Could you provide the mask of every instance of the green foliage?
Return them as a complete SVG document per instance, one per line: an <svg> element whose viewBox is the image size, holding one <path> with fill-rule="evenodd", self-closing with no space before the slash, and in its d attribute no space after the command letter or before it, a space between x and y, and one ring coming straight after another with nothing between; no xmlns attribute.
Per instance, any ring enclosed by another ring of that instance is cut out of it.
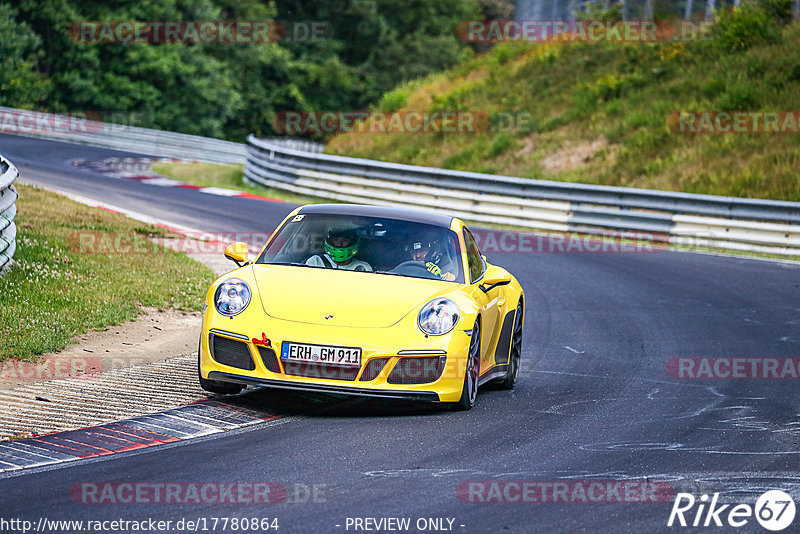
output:
<svg viewBox="0 0 800 534"><path fill-rule="evenodd" d="M493 48L491 54L497 60L498 64L504 64L525 52L527 48L523 42L507 41L501 41Z"/></svg>
<svg viewBox="0 0 800 534"><path fill-rule="evenodd" d="M431 96L432 102L431 109L434 111L449 111L466 110L467 108L465 101L470 92L471 87L467 84L457 86L452 91L439 95L435 94Z"/></svg>
<svg viewBox="0 0 800 534"><path fill-rule="evenodd" d="M333 38L317 43L281 43L305 64L317 64L335 57L340 64L335 74L344 84L346 91L338 90L342 100L333 106L329 105L332 87L322 87L312 83L300 85L312 109L364 109L370 104L380 101L382 95L404 82L424 77L450 67L462 59L467 48L456 36L458 22L483 18L481 11L503 8L492 3L479 6L477 0L453 0L445 3L428 0L345 0L337 2L309 2L298 0L276 0L277 19L292 21L323 20L333 28Z"/></svg>
<svg viewBox="0 0 800 534"><path fill-rule="evenodd" d="M752 2L742 2L740 8L734 11L722 12L713 28L712 35L716 46L727 51L745 50L759 43L767 43L776 42L780 37L776 19L759 5Z"/></svg>
<svg viewBox="0 0 800 534"><path fill-rule="evenodd" d="M446 4L429 0L345 0L341 2L302 2L298 0L155 0L100 2L77 0L18 0L13 8L0 1L0 104L57 111L98 111L130 118L133 124L243 141L247 134L275 135L271 123L277 112L289 110L360 110L380 101L383 94L402 82L444 70L471 54L469 46L458 40L455 29L459 21L482 18L484 13L509 11L509 0L455 0ZM322 39L273 43L199 44L195 43L135 44L81 42L69 30L76 21L279 21L287 28L300 21L325 22L330 29ZM393 108L401 105L402 98L384 103Z"/></svg>
<svg viewBox="0 0 800 534"><path fill-rule="evenodd" d="M587 3L585 10L580 11L577 15L578 20L584 20L588 21L595 20L608 20L612 21L623 20L621 5L617 3L609 4L608 8L603 7L599 2L596 3Z"/></svg>
<svg viewBox="0 0 800 534"><path fill-rule="evenodd" d="M635 73L628 75L620 75L612 73L601 77L593 83L587 84L586 88L596 100L603 102L619 98L627 88L639 86L643 83L643 78L641 74Z"/></svg>
<svg viewBox="0 0 800 534"><path fill-rule="evenodd" d="M618 98L624 85L624 81L612 73L605 75L592 84L588 84L588 88L596 99L602 101Z"/></svg>
<svg viewBox="0 0 800 534"><path fill-rule="evenodd" d="M718 100L718 108L723 111L746 110L757 108L757 103L756 96L752 88L746 85L740 84L733 84L724 91L720 96Z"/></svg>
<svg viewBox="0 0 800 534"><path fill-rule="evenodd" d="M791 21L793 17L793 6L794 0L757 0L758 6L772 19L780 23L787 23Z"/></svg>
<svg viewBox="0 0 800 534"><path fill-rule="evenodd" d="M0 62L0 105L12 107L30 108L45 98L50 88L49 80L34 70L37 58L42 55L40 50L41 40L32 30L28 24L16 22L17 12L9 4L0 3Z"/></svg>
<svg viewBox="0 0 800 534"><path fill-rule="evenodd" d="M515 139L510 133L501 133L494 138L489 149L489 155L492 157L496 157L510 150L515 144Z"/></svg>
<svg viewBox="0 0 800 534"><path fill-rule="evenodd" d="M202 309L205 292L215 277L211 271L183 254L166 249L149 241L147 236L163 234L157 227L143 227L141 223L116 214L81 205L55 194L27 186L19 186L17 223L19 227L18 246L11 270L0 281L0 361L10 357L27 359L42 353L61 350L76 336L92 329L102 329L137 317L140 306L198 311ZM102 250L113 250L112 242L117 241L127 248L135 240L142 245L141 253L132 253L124 248L115 253L101 253L90 246L82 250L78 243L87 237L89 243L100 243L104 238L109 245ZM154 276L154 273L169 273L169 276ZM127 241L117 240L122 235Z"/></svg>
<svg viewBox="0 0 800 534"><path fill-rule="evenodd" d="M383 95L379 104L378 103L378 110L389 113L398 111L408 103L408 91L402 88L398 88Z"/></svg>
<svg viewBox="0 0 800 534"><path fill-rule="evenodd" d="M778 37L751 40L745 49L730 46L731 28L743 28L739 21L720 30L713 25L695 41L654 43L529 43L523 49L507 48L473 58L436 77L404 86L412 102L430 102L427 109L457 109L486 110L492 125L500 124L502 117L528 115L533 118L527 126L495 127L484 133L419 136L386 134L379 136L340 135L328 141L327 153L430 166L471 170L489 169L498 174L554 180L800 201L800 185L796 173L800 142L797 134L687 134L673 130L677 111L800 110L800 23L782 25L766 16ZM749 9L761 12L754 20L764 22L765 9L748 0L749 7L723 16L751 18ZM544 64L542 57L554 58Z"/></svg>

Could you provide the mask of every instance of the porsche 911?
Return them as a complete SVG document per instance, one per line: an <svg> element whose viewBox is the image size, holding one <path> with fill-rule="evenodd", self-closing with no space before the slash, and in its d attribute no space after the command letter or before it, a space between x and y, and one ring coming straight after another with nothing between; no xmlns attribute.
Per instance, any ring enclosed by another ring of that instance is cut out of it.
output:
<svg viewBox="0 0 800 534"><path fill-rule="evenodd" d="M218 394L236 394L249 385L324 393L430 401L461 411L474 406L479 386L491 382L502 388L513 389L520 367L525 302L522 287L509 271L486 262L470 229L456 217L409 209L345 204L318 204L299 207L287 216L255 257L249 257L246 243L230 244L224 254L239 267L217 279L208 291L203 316L198 365L200 385L206 391Z"/></svg>

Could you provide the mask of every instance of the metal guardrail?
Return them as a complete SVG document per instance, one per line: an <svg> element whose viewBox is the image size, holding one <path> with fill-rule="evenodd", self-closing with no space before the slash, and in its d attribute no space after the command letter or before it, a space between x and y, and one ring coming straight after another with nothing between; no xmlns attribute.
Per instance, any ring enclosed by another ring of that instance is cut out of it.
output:
<svg viewBox="0 0 800 534"><path fill-rule="evenodd" d="M244 163L246 155L246 144L186 134L124 125L78 118L72 116L15 109L0 106L0 114L5 114L0 133L8 133L133 152L160 157L195 160L216 163Z"/></svg>
<svg viewBox="0 0 800 534"><path fill-rule="evenodd" d="M0 156L0 274L4 274L11 265L16 248L16 226L14 221L16 216L16 206L15 202L18 196L13 183L17 178L19 173L14 165L2 156Z"/></svg>
<svg viewBox="0 0 800 534"><path fill-rule="evenodd" d="M599 186L491 175L399 164L322 154L322 146L313 142L279 138L262 140L249 135L247 145L192 135L86 120L75 125L71 117L0 107L0 113L10 116L18 131L8 132L6 116L2 122L3 132L91 145L159 156L222 163L245 163L245 181L319 197L359 203L391 205L403 204L452 214L477 222L506 224L541 230L588 233L633 232L640 237L686 245L715 247L800 256L800 203L689 194L621 187ZM9 263L14 245L13 204L0 197L0 224L5 241L0 241L0 266ZM60 122L63 128L55 132L51 126Z"/></svg>
<svg viewBox="0 0 800 534"><path fill-rule="evenodd" d="M472 221L505 224L541 230L587 233L632 232L640 237L683 245L722 248L800 256L800 203L680 193L622 187L600 186L492 175L399 164L316 153L293 149L272 141L249 136L245 180L251 183L329 199L380 205L405 205L450 213Z"/></svg>
<svg viewBox="0 0 800 534"><path fill-rule="evenodd" d="M324 149L324 145L322 144L306 140L280 137L273 137L269 138L261 138L263 141L289 149L305 152L316 153L322 153Z"/></svg>

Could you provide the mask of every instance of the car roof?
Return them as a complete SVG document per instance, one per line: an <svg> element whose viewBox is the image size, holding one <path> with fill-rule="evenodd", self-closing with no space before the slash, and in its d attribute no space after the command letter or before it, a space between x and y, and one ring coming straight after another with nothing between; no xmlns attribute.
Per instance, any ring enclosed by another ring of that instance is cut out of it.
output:
<svg viewBox="0 0 800 534"><path fill-rule="evenodd" d="M399 220L450 228L453 218L454 217L431 212L406 208L377 206L353 204L314 204L303 206L298 213L307 214L319 214L365 216Z"/></svg>

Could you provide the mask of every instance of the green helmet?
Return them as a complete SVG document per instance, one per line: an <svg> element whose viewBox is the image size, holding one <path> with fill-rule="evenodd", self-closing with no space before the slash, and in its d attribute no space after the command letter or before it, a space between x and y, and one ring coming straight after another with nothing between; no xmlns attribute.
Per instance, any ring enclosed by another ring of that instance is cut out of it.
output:
<svg viewBox="0 0 800 534"><path fill-rule="evenodd" d="M332 260L338 263L346 262L357 254L359 238L355 229L340 227L332 227L328 229L324 245L324 251Z"/></svg>

